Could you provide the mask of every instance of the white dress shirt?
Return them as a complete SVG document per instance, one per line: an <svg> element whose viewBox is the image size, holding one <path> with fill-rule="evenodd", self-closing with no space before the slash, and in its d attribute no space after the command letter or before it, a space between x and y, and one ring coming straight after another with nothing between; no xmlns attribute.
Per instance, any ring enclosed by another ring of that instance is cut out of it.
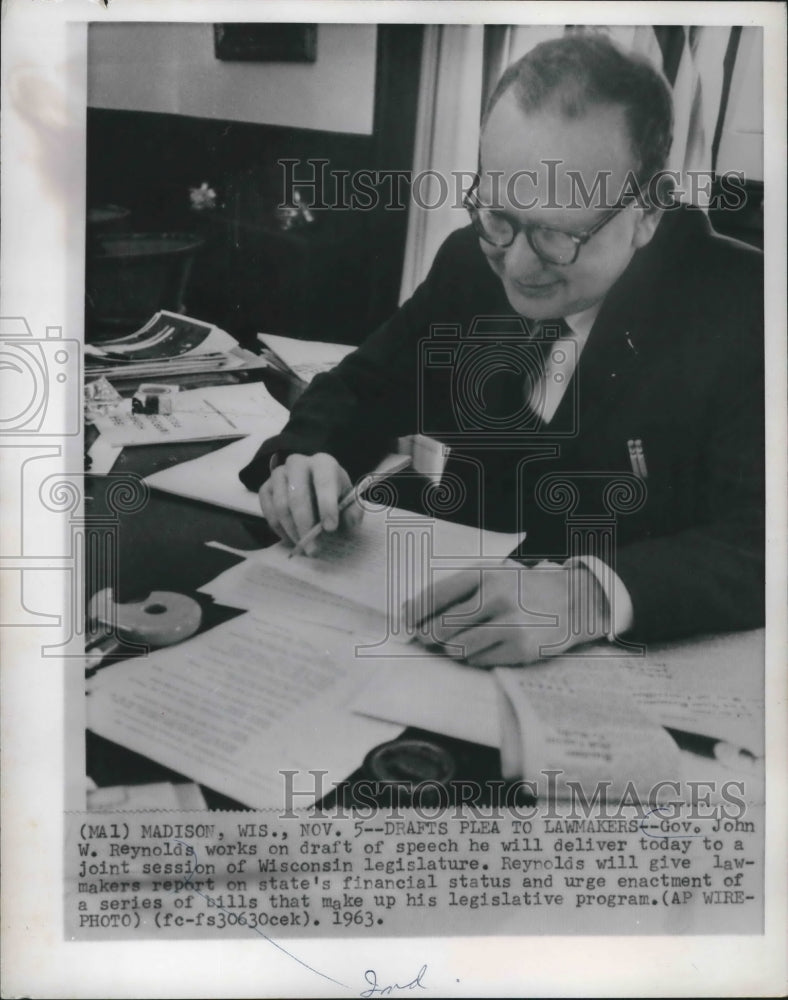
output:
<svg viewBox="0 0 788 1000"><path fill-rule="evenodd" d="M545 424L552 420L566 391L601 306L599 303L577 314L565 317L564 321L569 329L560 339L556 341L544 360L544 368L541 384L534 387L529 401L533 409L540 414Z"/></svg>

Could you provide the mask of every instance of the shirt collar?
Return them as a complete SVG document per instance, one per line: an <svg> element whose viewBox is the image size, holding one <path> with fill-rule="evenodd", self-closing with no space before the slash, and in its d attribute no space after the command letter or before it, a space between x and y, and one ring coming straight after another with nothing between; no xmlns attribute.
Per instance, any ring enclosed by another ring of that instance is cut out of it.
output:
<svg viewBox="0 0 788 1000"><path fill-rule="evenodd" d="M587 339L602 305L601 301L588 308L575 314L569 315L564 318L567 325L571 331L571 335L583 344Z"/></svg>

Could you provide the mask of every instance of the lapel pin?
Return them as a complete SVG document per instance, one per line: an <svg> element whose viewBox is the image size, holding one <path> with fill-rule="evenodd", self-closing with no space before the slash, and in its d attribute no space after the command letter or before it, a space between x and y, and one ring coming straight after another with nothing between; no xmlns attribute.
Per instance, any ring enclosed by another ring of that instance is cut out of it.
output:
<svg viewBox="0 0 788 1000"><path fill-rule="evenodd" d="M642 439L629 439L627 442L630 463L633 474L642 479L647 479L648 473Z"/></svg>
<svg viewBox="0 0 788 1000"><path fill-rule="evenodd" d="M645 457L644 447L641 439L636 439L634 443L636 455L642 478L644 479L648 478L648 472Z"/></svg>

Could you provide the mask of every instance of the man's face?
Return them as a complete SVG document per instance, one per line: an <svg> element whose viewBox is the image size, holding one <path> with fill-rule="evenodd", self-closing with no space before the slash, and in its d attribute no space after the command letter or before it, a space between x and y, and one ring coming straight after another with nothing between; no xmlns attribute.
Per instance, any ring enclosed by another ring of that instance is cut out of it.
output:
<svg viewBox="0 0 788 1000"><path fill-rule="evenodd" d="M635 166L623 109L613 105L591 106L584 118L567 119L558 111L549 108L527 114L518 107L513 94L507 93L498 101L487 122L481 140L481 182L477 195L482 204L493 204L517 222L551 227L578 234L590 229L611 211L603 206L615 204L628 176ZM576 262L566 265L545 262L532 250L524 232L519 230L511 246L501 249L481 240L479 244L502 283L512 307L521 315L534 319L556 318L580 312L601 300L626 268L636 249L650 241L659 217L630 204L581 247ZM583 188L571 175L581 178L586 191L591 192L601 171L607 173L607 195L594 195L584 205ZM550 167L545 161L560 161Z"/></svg>

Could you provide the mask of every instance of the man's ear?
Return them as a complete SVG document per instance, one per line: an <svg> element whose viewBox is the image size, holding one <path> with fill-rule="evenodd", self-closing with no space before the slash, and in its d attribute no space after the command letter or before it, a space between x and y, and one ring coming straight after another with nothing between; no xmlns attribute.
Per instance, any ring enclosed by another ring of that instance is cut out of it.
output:
<svg viewBox="0 0 788 1000"><path fill-rule="evenodd" d="M677 172L664 170L659 172L651 181L648 192L642 192L638 202L639 216L633 236L633 244L636 249L645 246L652 238L666 208L672 208L676 206L675 191L679 176Z"/></svg>
<svg viewBox="0 0 788 1000"><path fill-rule="evenodd" d="M648 244L652 239L663 214L663 210L654 206L644 207L639 207L636 209L637 213L637 218L632 239L632 245L636 250Z"/></svg>

